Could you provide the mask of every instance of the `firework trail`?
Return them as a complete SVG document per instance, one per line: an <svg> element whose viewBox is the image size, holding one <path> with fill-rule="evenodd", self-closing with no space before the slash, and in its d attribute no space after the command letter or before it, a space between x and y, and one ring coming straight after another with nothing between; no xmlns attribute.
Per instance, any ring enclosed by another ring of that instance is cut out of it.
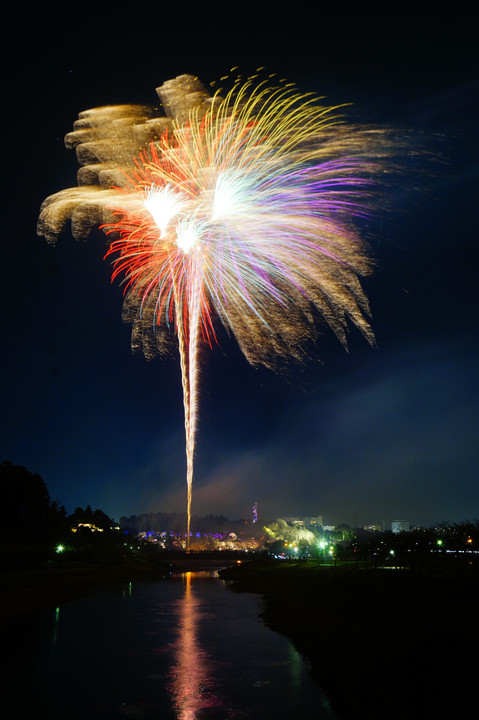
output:
<svg viewBox="0 0 479 720"><path fill-rule="evenodd" d="M337 116L337 108L325 107L312 96L300 96L293 86L252 79L235 83L229 93L210 95L196 77L181 76L157 89L167 118L152 108L141 106L113 106L84 111L65 140L67 147L75 147L79 161L78 186L53 195L43 202L37 232L53 243L69 218L74 238L84 238L99 224L112 240L106 256L113 258L113 278L122 278L125 288L124 319L133 324L132 347L150 355L168 350L175 338L179 350L185 413L187 469L187 546L189 550L193 461L197 423L199 346L216 342L215 318L233 334L250 364L274 367L277 358L303 355L305 344L322 318L345 345L348 321L352 321L372 344L374 337L368 321L369 308L358 278L371 272L371 262L351 219L366 214L363 205L369 179L387 153L384 131L344 124Z"/></svg>

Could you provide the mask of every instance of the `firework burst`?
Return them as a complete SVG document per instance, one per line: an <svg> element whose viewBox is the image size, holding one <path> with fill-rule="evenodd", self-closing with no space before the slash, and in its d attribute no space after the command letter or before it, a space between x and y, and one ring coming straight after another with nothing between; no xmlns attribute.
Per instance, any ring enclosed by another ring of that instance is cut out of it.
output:
<svg viewBox="0 0 479 720"><path fill-rule="evenodd" d="M113 108L96 109L67 138L87 160L81 178L91 180L92 173L97 183L62 192L46 200L40 218L38 232L53 240L69 216L76 236L86 235L93 224L100 223L112 241L106 256L113 259L113 278L121 278L125 287L124 317L133 323L133 345L150 355L153 348L163 351L174 337L179 348L184 399L187 461L187 544L189 548L193 462L197 421L198 351L201 344L215 343L215 317L234 335L250 364L272 366L278 357L300 356L318 318L323 318L345 345L349 319L373 343L373 336L368 320L368 304L357 277L370 273L370 258L351 220L365 213L363 202L376 157L382 154L380 136L367 128L353 128L338 121L337 108L323 107L313 96L302 96L290 85L273 86L252 80L236 85L224 96L209 97L193 81L194 92L180 94L170 80L160 91L165 108L174 116L171 123L142 108L130 113ZM145 136L153 132L154 138L145 144Z"/></svg>

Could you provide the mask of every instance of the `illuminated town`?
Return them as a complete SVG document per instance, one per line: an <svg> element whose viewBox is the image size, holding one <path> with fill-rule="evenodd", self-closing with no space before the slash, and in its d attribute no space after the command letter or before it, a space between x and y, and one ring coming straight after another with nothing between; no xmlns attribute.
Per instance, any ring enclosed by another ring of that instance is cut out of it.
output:
<svg viewBox="0 0 479 720"><path fill-rule="evenodd" d="M267 557L278 560L294 559L318 564L361 563L378 567L415 567L421 565L448 561L478 565L479 525L477 521L452 524L445 523L432 527L411 526L405 520L393 520L389 528L384 528L379 525L368 525L364 527L352 527L345 523L336 525L324 524L322 515L305 517L287 516L262 525L256 521L246 520L231 521L223 517L195 518L197 525L217 525L216 529L191 532L189 552L193 554L231 552ZM161 558L161 551L184 551L187 545L184 531L176 529L158 528L153 515L120 519L120 531L128 536L126 544L131 551L139 552L156 547ZM171 515L171 524L176 525L179 517ZM166 516L159 512L158 517L165 521ZM136 524L144 529L138 530L131 526Z"/></svg>

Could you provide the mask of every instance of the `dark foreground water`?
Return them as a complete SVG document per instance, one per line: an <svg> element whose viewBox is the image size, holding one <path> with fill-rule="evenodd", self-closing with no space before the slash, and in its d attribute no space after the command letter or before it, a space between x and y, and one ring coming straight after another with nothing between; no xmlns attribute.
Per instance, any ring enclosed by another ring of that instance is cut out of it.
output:
<svg viewBox="0 0 479 720"><path fill-rule="evenodd" d="M3 697L3 701L13 700L14 711L9 718L43 717L60 720L129 718L165 720L256 720L270 718L277 720L335 720L323 692L309 677L306 665L288 640L265 627L258 618L259 600L257 595L233 593L213 572L194 572L155 583L136 584L70 603L42 616L22 629L30 638L20 638L10 665L10 682Z"/></svg>

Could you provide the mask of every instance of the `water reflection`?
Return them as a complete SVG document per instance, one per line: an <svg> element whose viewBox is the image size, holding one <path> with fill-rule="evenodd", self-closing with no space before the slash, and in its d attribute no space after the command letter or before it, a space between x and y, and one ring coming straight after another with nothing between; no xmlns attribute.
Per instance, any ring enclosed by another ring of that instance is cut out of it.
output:
<svg viewBox="0 0 479 720"><path fill-rule="evenodd" d="M54 621L52 637L52 647L51 645L52 655L53 655L55 651L58 636L58 632L60 616L60 608L58 605L55 609Z"/></svg>
<svg viewBox="0 0 479 720"><path fill-rule="evenodd" d="M144 720L258 720L273 717L277 720L335 720L321 690L312 681L301 658L285 638L265 627L258 618L259 596L231 592L215 572L194 572L157 582L131 584L123 590L116 588L65 605L39 618L37 623L23 623L10 645L9 666L11 681L5 684L8 693L5 699L13 702L17 710L15 718L36 717L39 706L48 720L118 720L129 716Z"/></svg>
<svg viewBox="0 0 479 720"><path fill-rule="evenodd" d="M203 616L199 599L192 590L192 572L184 573L185 592L177 607L178 621L177 636L174 646L174 659L171 671L171 691L178 720L196 720L200 711L206 707L213 707L220 704L214 694L213 663L211 658L201 645L199 639L199 624Z"/></svg>

